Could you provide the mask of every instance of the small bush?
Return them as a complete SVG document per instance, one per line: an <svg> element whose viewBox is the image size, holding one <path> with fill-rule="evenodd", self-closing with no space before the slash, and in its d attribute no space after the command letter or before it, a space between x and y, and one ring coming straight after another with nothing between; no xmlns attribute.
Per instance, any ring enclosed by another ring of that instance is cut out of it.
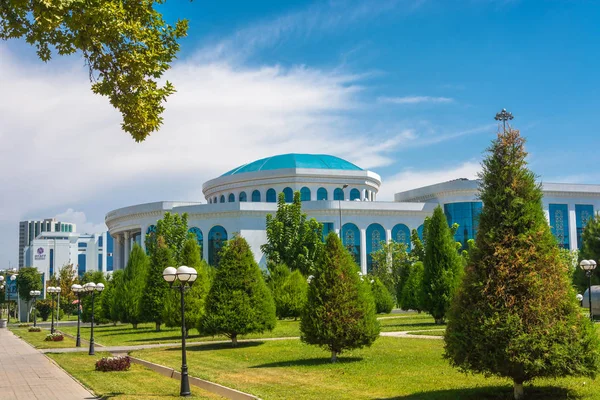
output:
<svg viewBox="0 0 600 400"><path fill-rule="evenodd" d="M18 324L18 327L21 328L25 328L30 326L30 324L26 323L22 323Z"/></svg>
<svg viewBox="0 0 600 400"><path fill-rule="evenodd" d="M39 327L29 327L28 331L31 332L41 332L41 328Z"/></svg>
<svg viewBox="0 0 600 400"><path fill-rule="evenodd" d="M48 334L45 339L45 341L53 341L55 342L64 340L64 336L60 333L55 333L53 334Z"/></svg>
<svg viewBox="0 0 600 400"><path fill-rule="evenodd" d="M376 311L378 314L383 313L387 314L391 312L394 306L394 300L391 294L388 289L384 286L378 278L374 278L371 282L371 288L376 307Z"/></svg>
<svg viewBox="0 0 600 400"><path fill-rule="evenodd" d="M96 371L106 372L115 371L125 371L129 370L131 362L129 356L119 356L115 357L105 357L101 359L96 362L95 367Z"/></svg>

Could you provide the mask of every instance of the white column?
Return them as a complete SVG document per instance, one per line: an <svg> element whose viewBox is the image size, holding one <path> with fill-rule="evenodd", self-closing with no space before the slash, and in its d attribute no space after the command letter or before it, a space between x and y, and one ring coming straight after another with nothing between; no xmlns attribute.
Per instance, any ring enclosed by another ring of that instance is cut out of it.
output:
<svg viewBox="0 0 600 400"><path fill-rule="evenodd" d="M386 243L390 243L392 240L392 234L390 229L386 229Z"/></svg>
<svg viewBox="0 0 600 400"><path fill-rule="evenodd" d="M120 269L121 250L120 247L121 235L116 233L113 237L113 271Z"/></svg>
<svg viewBox="0 0 600 400"><path fill-rule="evenodd" d="M146 251L146 247L145 242L147 226L145 225L143 225L139 228L141 229L140 244L140 245L144 251Z"/></svg>
<svg viewBox="0 0 600 400"><path fill-rule="evenodd" d="M360 252L361 270L363 274L367 274L367 263L366 242L366 229L360 229Z"/></svg>
<svg viewBox="0 0 600 400"><path fill-rule="evenodd" d="M577 243L576 216L576 212L574 204L568 204L568 210L569 232L569 236L570 250L575 250L578 248Z"/></svg>
<svg viewBox="0 0 600 400"><path fill-rule="evenodd" d="M124 232L124 243L123 264L123 269L125 268L128 262L129 256L131 249L131 242L130 233L128 232Z"/></svg>

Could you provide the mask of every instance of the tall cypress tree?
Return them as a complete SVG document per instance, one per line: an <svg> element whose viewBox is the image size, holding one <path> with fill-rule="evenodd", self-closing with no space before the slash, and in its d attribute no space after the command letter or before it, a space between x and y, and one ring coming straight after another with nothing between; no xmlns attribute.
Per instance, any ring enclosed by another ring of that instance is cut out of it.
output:
<svg viewBox="0 0 600 400"><path fill-rule="evenodd" d="M344 247L338 236L331 231L327 237L324 250L316 264L313 276L310 281L307 300L302 317L300 327L302 341L308 344L319 345L331 351L331 361L336 362L338 354L347 349L360 348L371 345L379 335L380 327L376 317L375 303L368 282L363 282L358 274L359 270L352 256Z"/></svg>
<svg viewBox="0 0 600 400"><path fill-rule="evenodd" d="M143 249L136 243L131 252L122 278L120 284L116 290L117 296L116 302L119 302L119 318L121 322L132 324L134 328L137 328L138 323L142 322L142 300L146 287L146 282L149 269L149 261Z"/></svg>
<svg viewBox="0 0 600 400"><path fill-rule="evenodd" d="M542 191L533 174L527 167L524 140L516 130L500 133L489 149L481 173L480 195L483 205L475 247L470 252L465 277L451 307L445 338L445 356L451 364L464 371L511 378L514 383L514 399L523 399L523 383L538 377L560 377L568 375L594 375L598 369L600 356L598 338L591 323L580 313L574 292L569 282L568 267L559 254L559 249L542 210Z"/></svg>
<svg viewBox="0 0 600 400"><path fill-rule="evenodd" d="M453 237L452 231L448 225L447 220L442 209L437 206L427 226L427 235L425 248L423 280L423 293L424 309L433 316L438 325L444 323L447 312L462 275L462 262L457 250L456 243Z"/></svg>
<svg viewBox="0 0 600 400"><path fill-rule="evenodd" d="M160 331L161 324L163 323L163 316L164 300L170 289L162 274L166 267L175 265L171 250L166 243L162 236L157 236L151 255L144 293L142 299L142 314L144 321L150 322L154 322L156 326L156 331Z"/></svg>

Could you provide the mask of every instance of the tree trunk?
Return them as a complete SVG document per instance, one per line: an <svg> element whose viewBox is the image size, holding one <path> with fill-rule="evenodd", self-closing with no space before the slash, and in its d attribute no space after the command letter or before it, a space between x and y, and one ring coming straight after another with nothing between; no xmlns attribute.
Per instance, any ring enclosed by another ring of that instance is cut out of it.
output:
<svg viewBox="0 0 600 400"><path fill-rule="evenodd" d="M444 318L435 318L435 324L438 325L443 325L445 323Z"/></svg>
<svg viewBox="0 0 600 400"><path fill-rule="evenodd" d="M138 328L138 324L136 323L132 323L133 327L133 329L137 329Z"/></svg>
<svg viewBox="0 0 600 400"><path fill-rule="evenodd" d="M156 322L155 324L155 328L156 332L160 332L161 328L161 323Z"/></svg>
<svg viewBox="0 0 600 400"><path fill-rule="evenodd" d="M332 363L336 363L337 361L337 352L336 350L332 350L331 361Z"/></svg>
<svg viewBox="0 0 600 400"><path fill-rule="evenodd" d="M237 347L238 343L237 338L237 334L232 334L231 338L232 342L232 347Z"/></svg>
<svg viewBox="0 0 600 400"><path fill-rule="evenodd" d="M520 383L515 380L514 381L514 399L516 400L520 400L524 398L524 395L523 384L521 381Z"/></svg>

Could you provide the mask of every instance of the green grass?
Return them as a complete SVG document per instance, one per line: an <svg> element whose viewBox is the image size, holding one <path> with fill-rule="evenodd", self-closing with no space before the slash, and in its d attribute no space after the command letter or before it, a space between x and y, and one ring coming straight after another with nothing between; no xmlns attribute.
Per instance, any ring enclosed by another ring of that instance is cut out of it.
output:
<svg viewBox="0 0 600 400"><path fill-rule="evenodd" d="M400 314L393 317L395 318L388 318L379 320L382 332L399 331L406 331L421 330L436 329L440 328L440 325L436 325L433 318L428 314L423 313L419 314L415 313L408 313L406 314Z"/></svg>
<svg viewBox="0 0 600 400"><path fill-rule="evenodd" d="M443 329L440 329L436 330L416 331L411 331L410 334L413 335L433 336L444 336L445 332L445 330Z"/></svg>
<svg viewBox="0 0 600 400"><path fill-rule="evenodd" d="M263 399L293 399L298 400L321 399L347 399L426 400L457 399L466 400L511 399L512 385L508 380L463 374L454 369L442 358L443 341L380 337L371 348L349 351L343 354L338 363L330 364L327 352L314 346L306 345L297 340L290 340L243 343L237 349L221 344L207 344L188 348L188 364L192 375L251 393ZM553 380L536 380L533 385L525 386L528 400L600 399L599 382L584 378L568 378ZM180 349L153 349L133 352L133 356L178 369L180 364Z"/></svg>
<svg viewBox="0 0 600 400"><path fill-rule="evenodd" d="M132 400L137 399L172 399L179 398L179 381L161 375L140 365L132 364L130 371L114 372L101 372L95 371L95 362L102 357L111 355L107 353L98 353L94 356L78 353L67 353L63 354L49 354L48 356L55 360L59 365L97 395L104 399ZM201 389L192 386L191 391L194 399L222 399L222 397L214 395Z"/></svg>
<svg viewBox="0 0 600 400"><path fill-rule="evenodd" d="M63 341L56 342L50 341L44 341L45 337L50 333L50 330L42 329L42 332L29 332L27 328L8 327L15 335L20 337L27 342L36 348L42 349L55 348L68 348L75 347L75 340L65 336Z"/></svg>

